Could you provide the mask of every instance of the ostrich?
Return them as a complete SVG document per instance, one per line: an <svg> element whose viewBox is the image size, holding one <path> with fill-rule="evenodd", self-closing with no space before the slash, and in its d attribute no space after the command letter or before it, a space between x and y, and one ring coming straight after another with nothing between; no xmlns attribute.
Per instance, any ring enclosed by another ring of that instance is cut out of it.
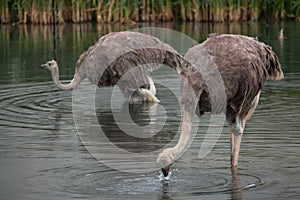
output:
<svg viewBox="0 0 300 200"><path fill-rule="evenodd" d="M156 89L152 79L149 75L149 71L150 71L159 67L150 63L145 63L146 66L143 66L132 71L126 70L129 66L120 65L118 68L108 69L108 67L112 67L111 63L116 59L120 57L127 52L133 52L139 49L147 48L162 49L177 53L172 47L164 43L158 39L152 36L136 32L125 31L127 32L114 32L101 37L97 42L81 55L77 62L74 76L70 83L66 84L62 84L59 79L59 68L57 62L53 60L49 61L41 66L49 69L52 73L52 78L55 85L62 90L71 90L75 88L87 77L91 82L99 87L118 85L126 100L130 100L130 96L135 96L135 101L137 96L141 96L143 101L159 102L156 96ZM119 80L120 77L125 77L119 83L113 80ZM152 56L150 53L146 56ZM136 58L140 60L144 58Z"/></svg>
<svg viewBox="0 0 300 200"><path fill-rule="evenodd" d="M225 112L227 122L230 128L231 164L232 169L236 168L237 164L241 141L246 121L251 117L258 103L260 94L266 80L270 79L279 80L284 78L278 58L269 46L250 37L238 35L224 34L209 38L202 43L190 49L184 57L187 61L200 64L193 65L199 70L210 70L210 63L206 63L201 52L206 51L205 57L210 57L213 61L221 77L222 84L225 90L225 109L218 109L212 110L211 103L213 96L218 94L210 94L210 91L214 91L214 76L202 77L203 73L195 72L190 72L194 70L184 70L180 73L184 76L187 81L183 81L181 95L183 107L183 118L181 128L181 134L178 142L174 147L165 149L157 158L157 164L162 170L164 177L168 175L170 166L183 151L187 145L190 134L192 123L192 117L195 112L199 117L206 112L218 113ZM213 89L208 91L208 83ZM196 94L193 96L189 95L192 91ZM187 84L191 86L192 90L188 88ZM223 102L214 102L218 104Z"/></svg>

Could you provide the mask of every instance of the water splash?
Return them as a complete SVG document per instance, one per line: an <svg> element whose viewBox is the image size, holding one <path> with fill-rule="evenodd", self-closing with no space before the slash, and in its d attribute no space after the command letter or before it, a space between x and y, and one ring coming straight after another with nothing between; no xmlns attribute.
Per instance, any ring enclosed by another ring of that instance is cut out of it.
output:
<svg viewBox="0 0 300 200"><path fill-rule="evenodd" d="M160 173L158 177L161 183L162 182L168 182L172 181L170 179L172 174L171 170L168 174L169 175L165 177L162 172L163 171L158 172Z"/></svg>

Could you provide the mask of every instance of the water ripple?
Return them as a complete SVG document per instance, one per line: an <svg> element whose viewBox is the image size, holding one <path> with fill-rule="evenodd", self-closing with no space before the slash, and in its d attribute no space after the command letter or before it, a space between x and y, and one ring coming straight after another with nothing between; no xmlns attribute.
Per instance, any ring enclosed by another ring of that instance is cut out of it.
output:
<svg viewBox="0 0 300 200"><path fill-rule="evenodd" d="M199 172L195 177L190 175L198 169L184 173L183 173L176 169L172 169L173 174L169 181L160 181L159 175L151 174L143 174L139 175L133 174L126 174L99 166L93 165L87 165L84 170L80 167L70 166L59 168L54 168L40 171L38 175L29 178L29 182L33 182L39 179L45 181L44 177L52 177L49 179L57 179L57 176L64 176L65 179L69 180L68 184L47 180L54 185L51 186L52 189L79 195L87 194L95 196L100 195L117 198L120 197L128 199L135 197L152 195L154 193L165 196L168 195L180 197L181 196L189 196L210 195L221 194L226 196L230 193L242 192L251 188L259 187L263 184L261 179L257 176L248 174L239 174L234 177L229 173L224 171L216 171L212 174L206 173L200 174ZM97 167L98 171L92 171ZM82 171L86 171L83 173L79 173Z"/></svg>
<svg viewBox="0 0 300 200"><path fill-rule="evenodd" d="M0 117L0 126L6 127L23 128L29 128L37 130L49 129L52 121L54 121L57 117L55 114L59 108L60 102L71 102L71 97L69 92L64 92L57 90L52 84L54 83L41 83L37 84L33 83L31 84L24 84L16 85L12 87L7 85L7 87L3 86L0 89L1 93L0 100L1 104ZM70 104L64 108L65 112L71 113L71 104Z"/></svg>
<svg viewBox="0 0 300 200"><path fill-rule="evenodd" d="M43 192L52 194L57 198L62 197L78 198L99 197L117 199L147 198L152 199L197 199L201 196L208 196L212 199L237 199L244 194L255 195L257 191L273 199L283 189L283 183L289 183L291 194L295 193L299 185L297 174L300 174L298 158L300 137L298 133L300 116L300 77L286 75L286 80L279 82L268 82L261 96L260 102L253 116L247 123L241 149L239 161L240 173L236 175L231 173L229 168L230 154L228 127L224 128L223 132L213 150L203 160L197 157L200 148L209 123L208 118L203 117L200 121L200 127L193 143L185 154L172 165L172 175L169 181L160 181L158 172L142 174L129 174L110 169L93 158L85 149L78 138L72 116L72 92L60 91L50 82L0 86L1 97L0 122L1 169L6 170L12 168L25 177L26 183L30 190L39 192L39 197ZM180 117L180 112L174 111L165 125L170 127L166 132L172 131L174 127L179 125ZM143 125L150 121L142 113L133 113L136 121ZM156 147L163 146L169 135L164 133L155 143L149 143ZM133 142L134 148L145 149L145 145ZM111 130L115 129L108 119L106 126ZM104 109L99 112L104 117L110 113ZM165 102L170 104L171 110L175 109L174 102ZM162 102L167 100L160 93ZM119 143L125 145L125 141L120 139ZM5 186L6 182L0 182L1 186ZM154 123L160 123L159 119Z"/></svg>

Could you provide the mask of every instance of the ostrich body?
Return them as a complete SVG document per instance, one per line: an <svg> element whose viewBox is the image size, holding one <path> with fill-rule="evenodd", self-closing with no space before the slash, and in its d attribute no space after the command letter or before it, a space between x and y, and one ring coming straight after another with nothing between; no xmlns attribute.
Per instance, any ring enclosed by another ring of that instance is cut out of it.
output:
<svg viewBox="0 0 300 200"><path fill-rule="evenodd" d="M211 109L211 96L206 83L214 84L214 76L207 76L205 82L202 75L196 72L192 73L182 72L188 78L188 83L197 97L198 102L196 103L189 99L191 90L183 88L188 84L183 83L181 98L184 108L180 139L175 147L166 149L158 155L157 162L158 166L162 168L163 174L167 177L170 166L180 154L182 154L187 145L190 134L192 123L192 117L195 111L198 116L202 115L206 112L211 112L216 113L225 112L227 121L230 128L231 164L232 168L237 167L240 147L242 137L246 121L251 117L258 103L261 91L266 80L271 79L278 80L283 79L283 73L278 58L269 46L250 37L238 35L225 34L209 38L201 44L194 47L189 50L184 57L188 62L196 63L192 61L200 61L198 65L193 65L201 72L201 68L210 69L205 63L201 64L201 60L200 52L205 50L208 56L212 58L220 74L224 87L226 95L224 110ZM196 112L196 105L198 108Z"/></svg>
<svg viewBox="0 0 300 200"><path fill-rule="evenodd" d="M58 67L55 61L50 61L43 65L51 70L54 83L60 88L64 90L74 89L86 77L93 83L100 87L118 85L125 96L132 89L142 88L151 84L151 80L146 72L158 68L158 64L163 64L167 65L178 72L182 81L181 96L181 102L183 109L183 115L181 127L181 134L178 143L172 148L166 149L158 155L157 164L162 170L167 177L170 165L182 154L188 143L190 135L192 123L192 118L195 112L200 116L207 112L218 113L225 112L230 129L231 159L231 165L233 169L237 165L240 145L246 121L251 117L258 103L260 93L266 80L271 79L278 80L283 79L283 74L279 61L277 57L270 47L250 37L238 35L231 35L227 34L211 37L204 42L190 49L187 53L184 58L180 55L171 47L150 36L138 33L126 32L120 32L118 33L112 33L102 37L97 43L82 54L77 62L76 70L72 82L66 85L60 83L58 75ZM219 102L225 104L225 109L211 109L212 99L216 94L210 94L213 90L209 90L207 83L214 85L214 76L203 76L201 69L209 70L209 63L201 62L206 60L198 54L204 50L208 55L204 55L212 58L215 64L221 77L224 87L226 95L225 102ZM152 94L151 97L143 97L153 101L155 92L151 92L149 85L143 92ZM122 76L128 74L130 76L124 81L130 84L120 84ZM140 73L130 73L133 69ZM138 66L146 66L142 69Z"/></svg>
<svg viewBox="0 0 300 200"><path fill-rule="evenodd" d="M55 85L62 90L70 90L75 88L87 77L91 82L99 87L111 86L118 85L122 92L126 100L129 100L131 95L136 95L141 96L143 101L151 101L156 102L160 101L156 97L156 88L149 74L151 70L158 68L157 64L144 62L144 66L136 68L131 72L132 66L125 66L128 64L138 63L145 58L141 57L137 57L130 63L122 63L124 61L117 58L123 57L123 54L146 48L162 49L177 53L172 47L164 43L158 39L149 35L136 32L131 32L128 31L124 32L114 32L101 37L97 42L81 55L77 62L74 76L69 84L62 84L59 79L59 68L57 63L53 60L41 65L47 68L52 72L52 78ZM145 56L154 56L156 55L146 54ZM121 63L113 62L117 59ZM124 78L119 82L118 82L122 76Z"/></svg>

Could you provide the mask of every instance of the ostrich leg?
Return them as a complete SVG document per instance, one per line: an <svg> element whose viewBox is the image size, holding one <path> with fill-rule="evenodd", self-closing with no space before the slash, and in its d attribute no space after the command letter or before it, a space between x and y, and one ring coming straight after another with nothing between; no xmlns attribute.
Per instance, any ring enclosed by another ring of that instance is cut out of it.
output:
<svg viewBox="0 0 300 200"><path fill-rule="evenodd" d="M231 155L231 165L232 167L237 166L240 147L241 142L244 129L246 121L251 117L254 112L254 111L258 104L260 95L260 91L253 100L251 106L251 108L248 112L248 113L244 119L241 119L238 117L237 116L235 120L234 118L234 122L230 123L230 137Z"/></svg>
<svg viewBox="0 0 300 200"><path fill-rule="evenodd" d="M233 167L237 166L238 162L239 151L243 133L245 124L245 120L239 119L239 117L238 116L235 120L235 122L230 125L230 137L231 155L231 167Z"/></svg>

